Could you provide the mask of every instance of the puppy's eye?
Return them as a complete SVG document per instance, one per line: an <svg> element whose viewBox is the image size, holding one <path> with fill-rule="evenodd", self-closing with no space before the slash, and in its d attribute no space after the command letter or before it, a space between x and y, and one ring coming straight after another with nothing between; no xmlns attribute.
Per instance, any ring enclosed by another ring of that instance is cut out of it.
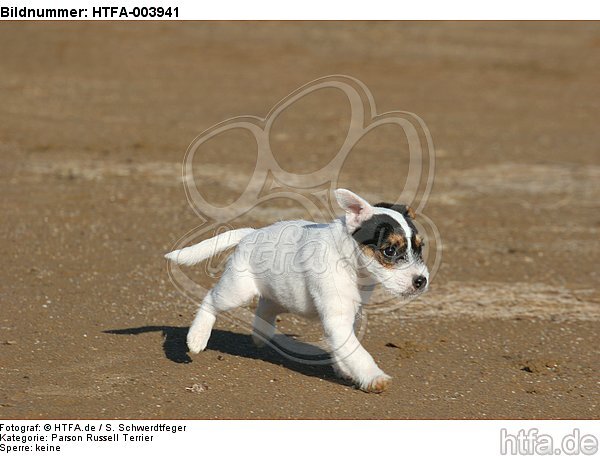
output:
<svg viewBox="0 0 600 456"><path fill-rule="evenodd" d="M394 258L398 253L396 247L390 246L391 247L387 247L383 250L383 254L387 257L390 258Z"/></svg>

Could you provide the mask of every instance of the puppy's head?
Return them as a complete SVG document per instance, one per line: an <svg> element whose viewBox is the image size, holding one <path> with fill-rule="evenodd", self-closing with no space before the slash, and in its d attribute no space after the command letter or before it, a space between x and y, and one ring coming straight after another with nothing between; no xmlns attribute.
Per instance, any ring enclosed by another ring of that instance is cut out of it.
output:
<svg viewBox="0 0 600 456"><path fill-rule="evenodd" d="M384 203L380 203L373 206L359 196L345 189L338 189L335 193L338 203L345 212L345 225L349 235L353 237L359 246L367 271L389 291L403 297L410 297L425 291L428 286L429 273L422 259L422 252L424 241L413 222L416 213L409 206Z"/></svg>

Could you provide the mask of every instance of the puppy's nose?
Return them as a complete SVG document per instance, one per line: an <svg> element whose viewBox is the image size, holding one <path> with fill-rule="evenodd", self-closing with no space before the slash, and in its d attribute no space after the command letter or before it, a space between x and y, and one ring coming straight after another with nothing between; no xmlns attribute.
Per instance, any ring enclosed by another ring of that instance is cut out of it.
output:
<svg viewBox="0 0 600 456"><path fill-rule="evenodd" d="M425 287L427 283L427 279L425 276L421 275L417 276L416 275L413 279L413 285L415 288L416 289L420 289Z"/></svg>

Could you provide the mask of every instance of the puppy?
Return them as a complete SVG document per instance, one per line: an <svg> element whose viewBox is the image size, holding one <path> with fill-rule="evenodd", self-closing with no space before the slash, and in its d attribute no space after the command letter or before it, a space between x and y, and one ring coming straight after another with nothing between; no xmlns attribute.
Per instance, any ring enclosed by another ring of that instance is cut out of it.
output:
<svg viewBox="0 0 600 456"><path fill-rule="evenodd" d="M423 240L413 223L414 211L407 206L382 203L373 206L359 196L346 189L337 189L335 195L338 203L345 212L344 216L328 224L318 224L307 221L284 221L259 229L246 228L229 231L190 247L166 254L167 259L183 265L196 264L230 247L238 246L227 261L225 270L219 282L205 296L187 335L187 343L191 352L197 353L205 349L218 313L227 311L246 304L255 297L259 297L253 332L253 341L260 346L274 336L276 315L287 312L321 320L326 339L331 348L332 365L338 376L353 381L362 391L381 392L387 388L391 379L377 365L371 356L361 345L354 332L354 322L360 306L366 302L374 285L379 283L389 292L406 300L427 290L429 274L422 258Z"/></svg>

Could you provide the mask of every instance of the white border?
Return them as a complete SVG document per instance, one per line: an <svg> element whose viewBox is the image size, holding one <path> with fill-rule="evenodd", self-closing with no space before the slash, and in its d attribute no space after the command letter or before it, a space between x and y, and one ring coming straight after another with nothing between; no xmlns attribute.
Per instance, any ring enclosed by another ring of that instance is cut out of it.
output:
<svg viewBox="0 0 600 456"><path fill-rule="evenodd" d="M104 429L95 435L112 435L119 424L153 425L159 423L171 425L186 425L186 431L177 433L161 432L151 432L144 434L153 436L152 442L126 442L122 439L116 443L105 443L70 442L61 444L60 455L131 455L176 454L264 456L268 454L281 454L292 456L353 454L442 455L476 456L501 454L501 429L515 436L522 430L529 431L535 429L537 433L551 436L555 448L560 447L562 440L577 428L580 436L593 435L596 439L600 438L599 421L553 421L531 420L509 421L505 420L475 421L458 420L450 421L429 421L425 420L403 421L382 420L378 421L194 421L112 421L108 420L84 421L61 421L41 420L37 421L0 421L1 424L28 425L40 423L40 430L45 426L53 429L42 434L49 435L58 423L98 426L102 424ZM65 430L62 435L86 435L85 431ZM31 452L12 452L8 454L36 454ZM112 424L112 432L105 431L107 424ZM521 452L519 454L540 454L533 452ZM201 398L197 404L201 408Z"/></svg>
<svg viewBox="0 0 600 456"><path fill-rule="evenodd" d="M61 1L37 0L31 1L9 0L1 3L4 7L53 8L89 8L103 6L135 7L150 6L179 7L179 20L589 20L600 19L600 3L587 0L548 0L544 1L536 0L510 0L491 2L468 0L431 0L407 2L399 0L392 1L368 2L356 0L304 0L300 2L289 2L270 0L230 0L226 1L164 0L149 1L135 0ZM90 16L86 20L94 20Z"/></svg>

